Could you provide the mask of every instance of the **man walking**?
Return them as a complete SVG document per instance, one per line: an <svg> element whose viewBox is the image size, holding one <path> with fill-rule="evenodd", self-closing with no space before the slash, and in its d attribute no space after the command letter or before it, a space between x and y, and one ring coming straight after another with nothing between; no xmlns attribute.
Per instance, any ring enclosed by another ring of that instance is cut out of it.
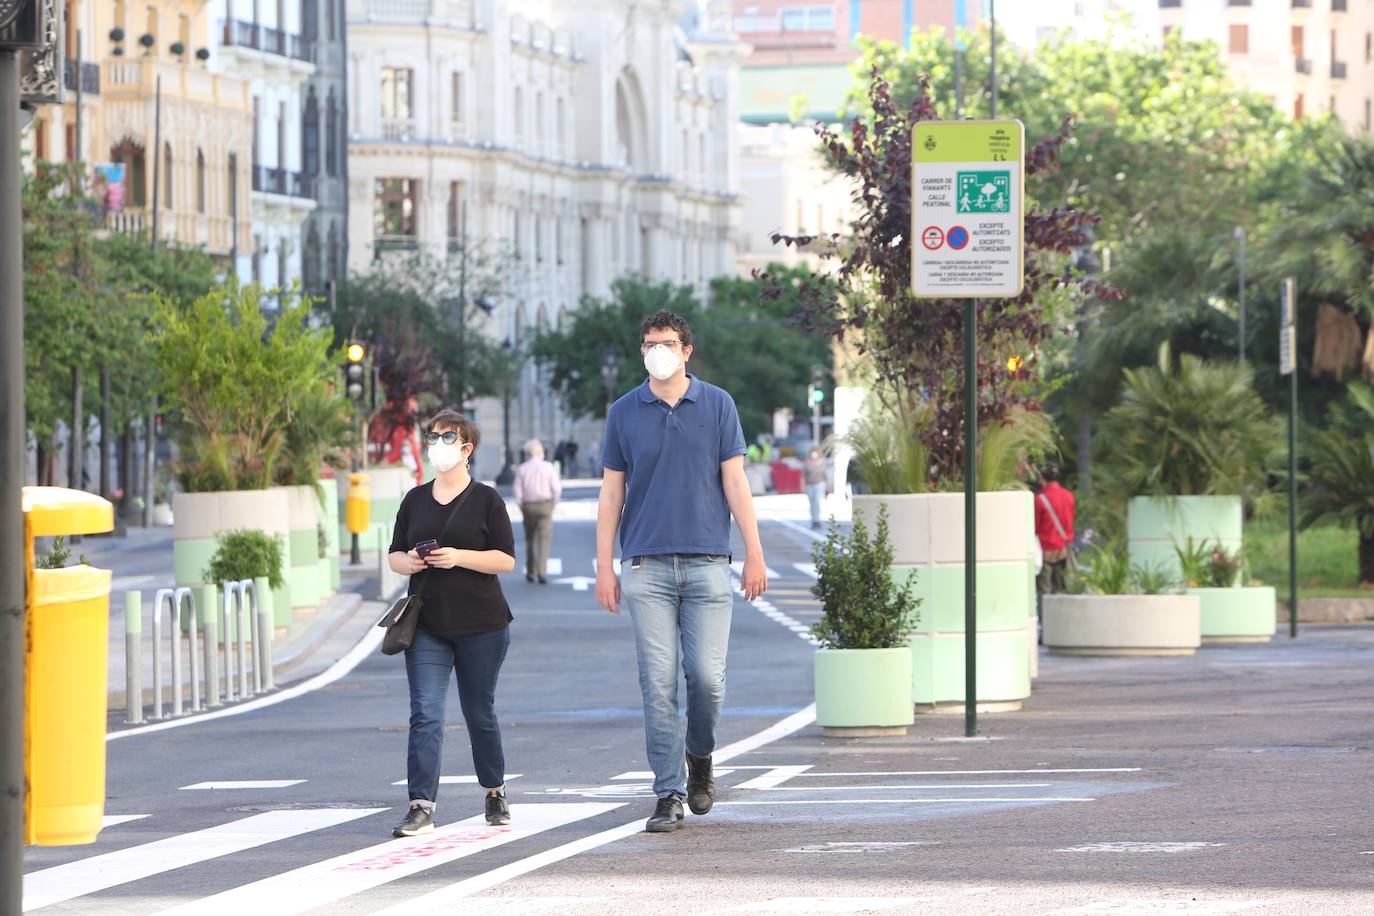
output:
<svg viewBox="0 0 1374 916"><path fill-rule="evenodd" d="M1066 576L1074 540L1075 502L1073 494L1059 483L1059 468L1053 464L1047 464L1040 471L1040 488L1035 501L1035 529L1045 560L1040 574L1039 591L1042 595L1063 592L1066 587Z"/></svg>
<svg viewBox="0 0 1374 916"><path fill-rule="evenodd" d="M649 378L610 407L601 455L603 474L597 521L597 601L611 613L618 613L622 598L633 619L645 720L647 755L655 777L656 809L644 828L649 832L671 832L681 826L684 796L694 814L707 814L714 802L712 767L716 728L724 697L726 657L733 601L730 567L730 516L735 518L746 550L741 585L748 601L767 591L766 569L748 482L744 473L745 443L735 404L727 393L686 373L693 350L691 329L682 317L662 310L647 318L641 327L641 348ZM678 665L686 678L687 724L685 737L679 724ZM612 564L618 530L623 564L618 579Z"/></svg>
<svg viewBox="0 0 1374 916"><path fill-rule="evenodd" d="M554 510L561 495L561 484L556 466L545 460L543 444L534 438L525 443L526 459L516 471L513 488L513 496L521 511L526 543L526 580L532 582L536 580L542 585L547 583L547 564L551 542Z"/></svg>

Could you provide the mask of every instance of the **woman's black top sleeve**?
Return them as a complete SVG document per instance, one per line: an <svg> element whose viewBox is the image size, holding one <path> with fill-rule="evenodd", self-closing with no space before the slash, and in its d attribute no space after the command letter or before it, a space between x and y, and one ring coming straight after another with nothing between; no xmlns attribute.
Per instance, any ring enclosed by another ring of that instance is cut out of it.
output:
<svg viewBox="0 0 1374 916"><path fill-rule="evenodd" d="M497 550L515 556L513 531L504 501L495 490L474 480L467 491L455 498L464 500L456 507L435 502L432 481L411 490L403 500L396 517L391 552L407 552L418 542L432 538L441 546L474 551ZM507 626L513 618L496 575L458 567L451 569L428 569L411 576L409 592L423 596L420 625L433 634L458 636L486 632Z"/></svg>

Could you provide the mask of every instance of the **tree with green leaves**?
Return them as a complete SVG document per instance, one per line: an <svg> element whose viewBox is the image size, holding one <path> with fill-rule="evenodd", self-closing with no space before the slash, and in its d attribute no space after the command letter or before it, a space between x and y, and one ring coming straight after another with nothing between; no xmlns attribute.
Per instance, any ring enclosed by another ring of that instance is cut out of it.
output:
<svg viewBox="0 0 1374 916"><path fill-rule="evenodd" d="M1335 410L1334 421L1328 429L1318 432L1311 441L1310 466L1302 496L1301 526L1308 527L1331 520L1345 528L1354 528L1358 533L1358 574L1361 585L1374 586L1374 388L1363 382L1351 384L1347 400Z"/></svg>

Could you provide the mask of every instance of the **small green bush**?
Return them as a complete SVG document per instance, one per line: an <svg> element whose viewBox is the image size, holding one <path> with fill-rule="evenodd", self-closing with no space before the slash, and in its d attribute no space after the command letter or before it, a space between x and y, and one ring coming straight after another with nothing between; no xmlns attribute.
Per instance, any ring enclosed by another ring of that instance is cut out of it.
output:
<svg viewBox="0 0 1374 916"><path fill-rule="evenodd" d="M826 541L812 545L818 580L811 590L822 605L822 617L810 632L827 649L875 649L900 647L917 622L920 600L912 596L913 574L899 590L890 576L892 554L886 510L884 506L880 511L876 537L872 538L860 518L855 518L851 534L843 535L833 521Z"/></svg>
<svg viewBox="0 0 1374 916"><path fill-rule="evenodd" d="M48 550L35 556L35 569L56 569L65 568L69 563L71 556L71 552L62 535L56 535ZM81 555L78 561L78 565L88 565L86 557Z"/></svg>
<svg viewBox="0 0 1374 916"><path fill-rule="evenodd" d="M260 577L267 577L270 589L279 589L284 586L283 569L284 548L280 539L257 530L241 530L232 531L220 536L219 545L203 573L206 582L216 584Z"/></svg>

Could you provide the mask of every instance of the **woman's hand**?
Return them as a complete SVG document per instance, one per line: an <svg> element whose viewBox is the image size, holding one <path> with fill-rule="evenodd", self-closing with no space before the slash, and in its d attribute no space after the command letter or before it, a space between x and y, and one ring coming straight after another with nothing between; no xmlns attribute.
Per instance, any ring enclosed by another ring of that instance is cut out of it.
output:
<svg viewBox="0 0 1374 916"><path fill-rule="evenodd" d="M422 561L422 565L427 565L434 568L451 569L459 565L459 550L455 548L441 547L430 551Z"/></svg>
<svg viewBox="0 0 1374 916"><path fill-rule="evenodd" d="M408 568L408 574L412 575L421 571L427 568L425 561L413 548L405 554L404 562Z"/></svg>

